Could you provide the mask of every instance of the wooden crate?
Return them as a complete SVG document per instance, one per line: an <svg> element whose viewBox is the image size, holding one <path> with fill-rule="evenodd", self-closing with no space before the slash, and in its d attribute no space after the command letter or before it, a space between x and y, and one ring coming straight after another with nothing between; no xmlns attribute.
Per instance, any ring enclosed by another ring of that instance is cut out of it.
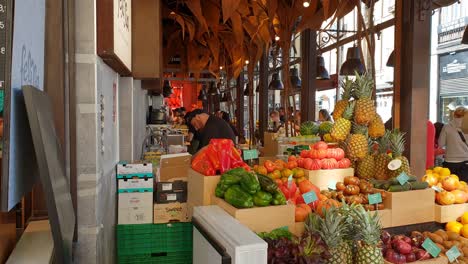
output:
<svg viewBox="0 0 468 264"><path fill-rule="evenodd" d="M448 264L448 258L444 257L437 257L439 258L435 258L427 260L412 262L410 263L415 264ZM387 264L392 264L392 263L385 260L384 259L384 263Z"/></svg>
<svg viewBox="0 0 468 264"><path fill-rule="evenodd" d="M220 207L254 232L269 232L277 228L284 227L290 227L294 225L295 221L295 206L293 205L270 206L264 207L257 207L242 209L235 208L222 199L215 197L213 197L214 204Z"/></svg>
<svg viewBox="0 0 468 264"><path fill-rule="evenodd" d="M263 155L266 156L274 156L278 155L278 143L276 139L278 135L277 133L264 132L264 142Z"/></svg>
<svg viewBox="0 0 468 264"><path fill-rule="evenodd" d="M327 190L330 184L336 184L336 182L343 182L346 176L354 176L354 168L348 168L346 169L321 170L305 170L305 177L315 185L322 190Z"/></svg>
<svg viewBox="0 0 468 264"><path fill-rule="evenodd" d="M197 206L212 205L212 197L214 196L215 190L217 185L220 180L221 176L206 176L201 174L197 172L192 169L189 169L188 178L188 202L192 207Z"/></svg>
<svg viewBox="0 0 468 264"><path fill-rule="evenodd" d="M304 233L305 229L305 222L295 222L293 225L289 226L289 228L290 232L299 237L300 236Z"/></svg>
<svg viewBox="0 0 468 264"><path fill-rule="evenodd" d="M387 198L383 201L386 209L391 209L391 223L392 227L407 225L430 222L434 222L434 209L435 191L431 188L423 190L417 190L401 192L388 192Z"/></svg>
<svg viewBox="0 0 468 264"><path fill-rule="evenodd" d="M377 213L379 215L380 219L381 227L383 228L387 228L392 227L392 210L388 209L383 209L385 210L381 210L371 211L368 213L373 214Z"/></svg>
<svg viewBox="0 0 468 264"><path fill-rule="evenodd" d="M468 211L468 203L463 203L465 204L442 205L435 204L434 206L435 214L435 221L439 223L446 223L450 221L456 221L457 218L461 217L464 213Z"/></svg>

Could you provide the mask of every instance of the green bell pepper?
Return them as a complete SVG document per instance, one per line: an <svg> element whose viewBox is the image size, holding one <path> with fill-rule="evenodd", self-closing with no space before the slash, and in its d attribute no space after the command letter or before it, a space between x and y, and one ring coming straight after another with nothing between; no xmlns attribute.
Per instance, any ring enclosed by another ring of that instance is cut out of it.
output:
<svg viewBox="0 0 468 264"><path fill-rule="evenodd" d="M273 200L270 202L274 205L285 205L287 201L286 200L285 196L284 195L281 191L276 192L273 196Z"/></svg>
<svg viewBox="0 0 468 264"><path fill-rule="evenodd" d="M221 178L220 182L224 183L226 185L231 185L238 184L242 178L243 177L235 174L233 174L229 173L229 171L225 173L221 176Z"/></svg>
<svg viewBox="0 0 468 264"><path fill-rule="evenodd" d="M255 206L268 206L273 199L273 196L269 193L262 191L258 191L253 197L253 201Z"/></svg>
<svg viewBox="0 0 468 264"><path fill-rule="evenodd" d="M224 194L224 198L226 202L232 205L237 208L250 208L254 206L253 199L251 195L244 191L242 189L239 185L234 185L230 187L229 187Z"/></svg>
<svg viewBox="0 0 468 264"><path fill-rule="evenodd" d="M244 191L245 191L252 195L256 193L260 190L260 184L255 175L251 173L247 173L242 177L240 181L240 185Z"/></svg>

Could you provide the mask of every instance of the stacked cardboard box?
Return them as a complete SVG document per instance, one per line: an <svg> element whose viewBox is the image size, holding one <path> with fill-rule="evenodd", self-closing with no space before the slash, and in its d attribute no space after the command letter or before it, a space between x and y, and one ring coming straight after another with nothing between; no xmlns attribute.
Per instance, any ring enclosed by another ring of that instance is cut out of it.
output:
<svg viewBox="0 0 468 264"><path fill-rule="evenodd" d="M153 175L153 168L151 163L130 164L122 162L117 165L118 206L118 224L147 224L153 222L153 190L154 186Z"/></svg>
<svg viewBox="0 0 468 264"><path fill-rule="evenodd" d="M161 156L160 167L158 181L155 186L154 205L154 223L186 222L190 222L190 218L188 214L187 199L188 194L187 177L191 162L191 155L187 153L183 154L174 154Z"/></svg>

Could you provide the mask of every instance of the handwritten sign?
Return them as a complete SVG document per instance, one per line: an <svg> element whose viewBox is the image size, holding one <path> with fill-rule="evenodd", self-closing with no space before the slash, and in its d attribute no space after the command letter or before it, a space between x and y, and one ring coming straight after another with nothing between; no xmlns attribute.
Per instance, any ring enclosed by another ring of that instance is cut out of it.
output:
<svg viewBox="0 0 468 264"><path fill-rule="evenodd" d="M441 250L430 238L426 238L426 239L422 245L422 246L432 257L436 258L440 254Z"/></svg>
<svg viewBox="0 0 468 264"><path fill-rule="evenodd" d="M336 190L336 181L331 181L330 183L329 181L328 188L328 189L332 190Z"/></svg>
<svg viewBox="0 0 468 264"><path fill-rule="evenodd" d="M291 174L288 178L288 188L290 189L292 186L293 178Z"/></svg>
<svg viewBox="0 0 468 264"><path fill-rule="evenodd" d="M369 194L368 197L369 203L370 205L382 203L382 197L380 193L377 193L373 194Z"/></svg>
<svg viewBox="0 0 468 264"><path fill-rule="evenodd" d="M438 191L438 193L443 191L443 189L441 187L437 186L436 187L435 185L430 188L434 189L437 193Z"/></svg>
<svg viewBox="0 0 468 264"><path fill-rule="evenodd" d="M401 186L402 185L403 185L407 183L409 179L409 176L404 172L402 172L397 178L397 179Z"/></svg>
<svg viewBox="0 0 468 264"><path fill-rule="evenodd" d="M454 262L457 258L461 256L461 254L457 246L454 246L446 252L446 256L447 256L450 262Z"/></svg>
<svg viewBox="0 0 468 264"><path fill-rule="evenodd" d="M252 150L243 150L243 158L244 160L248 160L257 159L258 157L258 153L256 149Z"/></svg>
<svg viewBox="0 0 468 264"><path fill-rule="evenodd" d="M302 195L305 202L307 204L313 203L314 201L318 200L318 198L315 192L313 191L309 191L311 192L305 193Z"/></svg>

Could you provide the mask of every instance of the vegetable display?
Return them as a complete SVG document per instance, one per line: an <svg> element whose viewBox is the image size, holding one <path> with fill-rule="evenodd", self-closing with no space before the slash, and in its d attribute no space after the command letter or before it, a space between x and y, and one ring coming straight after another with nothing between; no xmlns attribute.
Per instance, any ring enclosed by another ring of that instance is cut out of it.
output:
<svg viewBox="0 0 468 264"><path fill-rule="evenodd" d="M286 199L273 180L264 175L249 172L242 168L237 168L225 172L221 177L221 178L215 189L215 197L223 198L226 202L237 208L250 208L256 206L260 207L272 205L282 205L286 204Z"/></svg>
<svg viewBox="0 0 468 264"><path fill-rule="evenodd" d="M263 163L265 164L254 166L253 170L259 174L266 175L273 180L280 179L284 182L288 181L289 176L292 176L294 181L298 183L306 179L304 170L298 167L298 159L294 156L290 156L287 162L278 159L274 161L268 160Z"/></svg>
<svg viewBox="0 0 468 264"><path fill-rule="evenodd" d="M407 176L409 177L408 181L405 184L401 185L397 178L393 178L386 180L377 180L371 179L371 181L375 188L380 189L382 189L391 192L398 192L414 190L420 190L428 188L429 186L427 182L419 182L415 176Z"/></svg>
<svg viewBox="0 0 468 264"><path fill-rule="evenodd" d="M297 163L299 167L309 170L318 170L322 169L329 170L327 169L349 168L351 165L351 161L345 157L345 151L341 148L329 148L326 142L321 141L311 145L311 150L302 150L298 159L297 157Z"/></svg>
<svg viewBox="0 0 468 264"><path fill-rule="evenodd" d="M400 235L396 235L392 237L388 232L382 230L381 239L383 243L382 251L385 258L388 262L395 263L408 263L418 261L427 260L433 257L422 247L422 245L426 237L421 233L417 231L413 231L410 236Z"/></svg>

